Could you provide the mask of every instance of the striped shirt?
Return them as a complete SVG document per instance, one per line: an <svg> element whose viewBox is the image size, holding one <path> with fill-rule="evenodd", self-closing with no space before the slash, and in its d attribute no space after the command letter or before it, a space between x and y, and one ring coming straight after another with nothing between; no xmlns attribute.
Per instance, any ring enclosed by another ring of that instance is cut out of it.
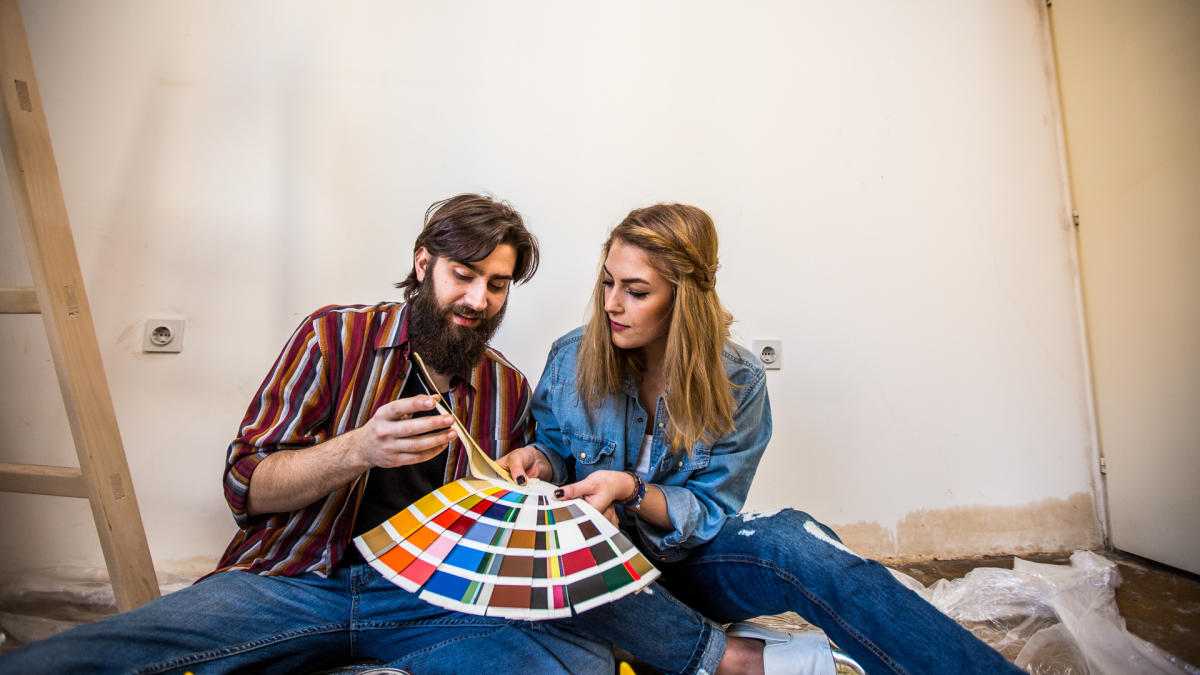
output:
<svg viewBox="0 0 1200 675"><path fill-rule="evenodd" d="M293 334L258 391L227 454L223 490L239 528L215 570L238 569L266 575L293 576L313 571L325 577L338 563L347 547L366 480L364 474L301 510L288 513L250 515L246 510L250 480L257 465L272 452L313 446L364 425L380 407L398 397L409 375L408 321L403 303L383 303L372 306L329 306L310 315ZM497 351L489 348L481 361L466 377L453 376L449 385L452 408L485 452L495 458L532 441L531 392L525 377ZM445 480L449 482L468 474L467 454L460 438L448 449Z"/></svg>

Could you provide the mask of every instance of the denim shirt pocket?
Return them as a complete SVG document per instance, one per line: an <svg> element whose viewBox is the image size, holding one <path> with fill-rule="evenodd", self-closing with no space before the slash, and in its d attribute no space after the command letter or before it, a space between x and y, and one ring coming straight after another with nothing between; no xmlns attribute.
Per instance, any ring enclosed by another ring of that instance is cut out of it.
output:
<svg viewBox="0 0 1200 675"><path fill-rule="evenodd" d="M696 443L689 454L671 455L668 466L670 471L677 472L685 472L690 473L703 470L707 468L710 462L711 456L711 446L703 443Z"/></svg>
<svg viewBox="0 0 1200 675"><path fill-rule="evenodd" d="M596 470L610 468L616 448L616 442L591 435L579 433L568 429L563 429L563 437L577 465L587 473Z"/></svg>

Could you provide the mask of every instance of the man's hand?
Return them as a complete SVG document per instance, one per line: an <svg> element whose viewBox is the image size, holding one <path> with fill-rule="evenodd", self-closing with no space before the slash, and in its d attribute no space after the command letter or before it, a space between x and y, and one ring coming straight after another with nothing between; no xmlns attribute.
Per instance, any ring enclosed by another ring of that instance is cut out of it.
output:
<svg viewBox="0 0 1200 675"><path fill-rule="evenodd" d="M528 478L535 478L549 482L553 477L553 469L543 453L534 446L525 446L514 450L501 457L497 462L502 467L509 471L514 481L519 485L524 485Z"/></svg>
<svg viewBox="0 0 1200 675"><path fill-rule="evenodd" d="M435 396L421 395L392 401L379 408L368 422L356 432L356 450L360 460L371 467L389 468L419 463L429 460L445 449L458 436L452 427L452 415L440 415L413 417L416 413L435 408Z"/></svg>
<svg viewBox="0 0 1200 675"><path fill-rule="evenodd" d="M562 500L581 498L598 511L615 522L614 502L628 500L637 489L636 481L628 474L622 471L600 470L590 474L581 481L563 486L555 492L555 497Z"/></svg>

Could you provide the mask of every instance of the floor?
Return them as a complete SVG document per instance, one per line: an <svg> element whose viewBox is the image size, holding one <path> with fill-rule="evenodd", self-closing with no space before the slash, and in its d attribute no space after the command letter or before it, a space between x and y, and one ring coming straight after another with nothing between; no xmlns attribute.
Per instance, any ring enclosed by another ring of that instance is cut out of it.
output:
<svg viewBox="0 0 1200 675"><path fill-rule="evenodd" d="M1118 563L1122 581L1116 593L1118 607L1129 631L1169 652L1189 664L1200 665L1200 576L1169 568L1141 558L1117 552L1104 552L1104 556ZM0 598L0 621L8 614L15 611L24 615L44 617L46 621L69 623L96 619L114 610L79 604L60 594L45 594L40 599L24 593L20 607L5 606L4 598ZM890 562L889 566L914 578L927 587L940 579L958 579L978 567L1012 568L1012 556L997 556L965 560L942 560L915 562ZM1069 564L1069 556L1064 554L1021 555L1024 560L1060 565ZM11 633L6 641L0 641L0 654L20 644Z"/></svg>

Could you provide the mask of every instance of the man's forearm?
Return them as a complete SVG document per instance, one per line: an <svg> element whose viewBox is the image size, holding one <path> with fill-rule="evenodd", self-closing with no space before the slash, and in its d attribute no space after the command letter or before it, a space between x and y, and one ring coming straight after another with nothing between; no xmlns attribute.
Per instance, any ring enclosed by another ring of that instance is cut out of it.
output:
<svg viewBox="0 0 1200 675"><path fill-rule="evenodd" d="M354 450L360 430L356 429L314 446L295 450L280 450L270 454L261 461L251 476L248 495L247 512L252 515L292 512L309 505L356 478L371 467Z"/></svg>

